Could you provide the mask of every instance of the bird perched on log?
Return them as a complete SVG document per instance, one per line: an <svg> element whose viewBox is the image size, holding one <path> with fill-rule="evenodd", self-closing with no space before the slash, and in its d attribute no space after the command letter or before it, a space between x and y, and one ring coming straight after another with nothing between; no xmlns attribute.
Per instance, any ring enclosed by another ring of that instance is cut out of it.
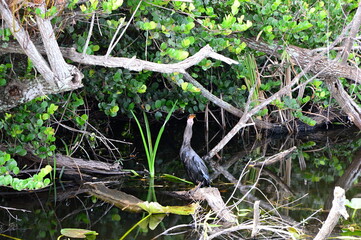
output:
<svg viewBox="0 0 361 240"><path fill-rule="evenodd" d="M187 173L192 182L199 185L200 187L205 186L209 186L211 181L209 176L208 169L203 160L199 156L192 148L190 144L192 136L192 128L194 121L195 114L191 114L188 118L186 127L184 132L183 141L180 151L180 157L185 167Z"/></svg>

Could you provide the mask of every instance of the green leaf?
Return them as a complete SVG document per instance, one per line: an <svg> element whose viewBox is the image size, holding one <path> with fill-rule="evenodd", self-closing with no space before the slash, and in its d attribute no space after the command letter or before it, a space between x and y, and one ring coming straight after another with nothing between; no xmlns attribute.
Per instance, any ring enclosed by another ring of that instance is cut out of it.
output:
<svg viewBox="0 0 361 240"><path fill-rule="evenodd" d="M146 30L152 30L156 28L157 27L157 23L156 23L153 21L149 22L145 22L143 26L143 29Z"/></svg>
<svg viewBox="0 0 361 240"><path fill-rule="evenodd" d="M230 28L232 25L233 24L236 22L236 18L235 17L231 15L227 15L224 19L223 17L223 20L221 24L222 28L227 29L225 28Z"/></svg>
<svg viewBox="0 0 361 240"><path fill-rule="evenodd" d="M158 109L161 107L162 103L162 101L160 100L156 100L155 104L155 108Z"/></svg>
<svg viewBox="0 0 361 240"><path fill-rule="evenodd" d="M111 4L112 10L116 10L117 9L121 6L122 6L123 2L123 0L111 0Z"/></svg>
<svg viewBox="0 0 361 240"><path fill-rule="evenodd" d="M94 50L94 52L99 50L100 48L100 46L98 45L93 45L91 46L92 50L93 52Z"/></svg>
<svg viewBox="0 0 361 240"><path fill-rule="evenodd" d="M185 206L163 206L156 202L151 202L145 201L147 202L143 202L136 204L144 210L151 214L165 213L169 213L181 215L189 215L194 214L199 205L198 203L193 203L189 205Z"/></svg>
<svg viewBox="0 0 361 240"><path fill-rule="evenodd" d="M182 60L186 59L189 55L189 52L182 50L176 50L172 56L170 56L177 60Z"/></svg>
<svg viewBox="0 0 361 240"><path fill-rule="evenodd" d="M173 175L167 174L163 174L162 177L163 177L170 181L174 182L181 183L181 182L189 184L194 185L193 183L184 179L177 177Z"/></svg>
<svg viewBox="0 0 361 240"><path fill-rule="evenodd" d="M145 109L147 112L150 111L151 107L149 104L145 104Z"/></svg>
<svg viewBox="0 0 361 240"><path fill-rule="evenodd" d="M156 120L160 120L162 117L162 113L158 111L155 113L155 116Z"/></svg>
<svg viewBox="0 0 361 240"><path fill-rule="evenodd" d="M14 167L12 171L15 175L19 174L20 170L18 167Z"/></svg>
<svg viewBox="0 0 361 240"><path fill-rule="evenodd" d="M145 93L147 89L147 86L143 84L142 84L140 88L137 89L137 92L140 93Z"/></svg>
<svg viewBox="0 0 361 240"><path fill-rule="evenodd" d="M240 4L239 0L235 0L231 7L231 11L233 15L236 15L238 13Z"/></svg>
<svg viewBox="0 0 361 240"><path fill-rule="evenodd" d="M84 12L88 9L87 8L83 3L81 6L80 4L80 9L83 13Z"/></svg>
<svg viewBox="0 0 361 240"><path fill-rule="evenodd" d="M345 205L353 209L361 209L361 198L352 198L350 202L347 198L346 201Z"/></svg>
<svg viewBox="0 0 361 240"><path fill-rule="evenodd" d="M61 229L61 234L67 237L74 238L85 238L90 235L97 235L99 234L95 231L88 230L84 229L68 228L63 228L65 229Z"/></svg>

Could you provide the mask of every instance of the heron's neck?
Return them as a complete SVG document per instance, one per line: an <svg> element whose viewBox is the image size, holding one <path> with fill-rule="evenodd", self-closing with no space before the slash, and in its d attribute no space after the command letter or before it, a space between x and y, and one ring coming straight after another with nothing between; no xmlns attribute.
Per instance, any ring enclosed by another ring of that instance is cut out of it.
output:
<svg viewBox="0 0 361 240"><path fill-rule="evenodd" d="M190 145L191 140L192 136L192 128L193 124L191 124L187 123L186 129L185 129L183 138L183 142L182 146L185 146Z"/></svg>

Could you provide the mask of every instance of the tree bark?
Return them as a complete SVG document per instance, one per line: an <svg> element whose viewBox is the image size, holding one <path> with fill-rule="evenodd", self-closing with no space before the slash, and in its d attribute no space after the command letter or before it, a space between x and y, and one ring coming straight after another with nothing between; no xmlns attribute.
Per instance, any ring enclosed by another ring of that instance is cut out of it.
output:
<svg viewBox="0 0 361 240"><path fill-rule="evenodd" d="M37 21L46 51L45 52L50 63L51 68L32 41L28 33L19 23L9 8L5 0L0 0L0 12L2 17L21 47L22 51L29 57L36 69L42 75L35 78L36 79L18 80L14 80L7 84L8 85L0 89L0 112L11 108L40 96L73 90L83 86L81 82L83 75L75 66L69 65L65 62L54 35L53 29L49 19L43 19L37 15ZM45 11L45 6L40 6L44 13ZM3 44L7 45L8 43Z"/></svg>
<svg viewBox="0 0 361 240"><path fill-rule="evenodd" d="M346 199L345 194L345 190L339 187L335 187L334 192L334 201L333 199L332 207L327 218L322 227L314 239L315 240L322 240L327 239L330 234L331 234L339 219L341 215L342 215L346 220L349 216L345 207L345 201Z"/></svg>

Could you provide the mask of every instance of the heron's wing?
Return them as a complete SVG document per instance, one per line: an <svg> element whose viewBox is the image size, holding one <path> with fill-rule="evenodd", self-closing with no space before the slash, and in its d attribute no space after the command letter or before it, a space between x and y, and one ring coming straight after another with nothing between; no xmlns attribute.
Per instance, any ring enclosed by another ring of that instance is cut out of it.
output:
<svg viewBox="0 0 361 240"><path fill-rule="evenodd" d="M202 158L198 157L200 156L196 154L194 157L194 162L195 166L194 167L199 171L200 175L202 175L204 179L205 180L207 185L209 185L211 181L210 181L208 169Z"/></svg>

